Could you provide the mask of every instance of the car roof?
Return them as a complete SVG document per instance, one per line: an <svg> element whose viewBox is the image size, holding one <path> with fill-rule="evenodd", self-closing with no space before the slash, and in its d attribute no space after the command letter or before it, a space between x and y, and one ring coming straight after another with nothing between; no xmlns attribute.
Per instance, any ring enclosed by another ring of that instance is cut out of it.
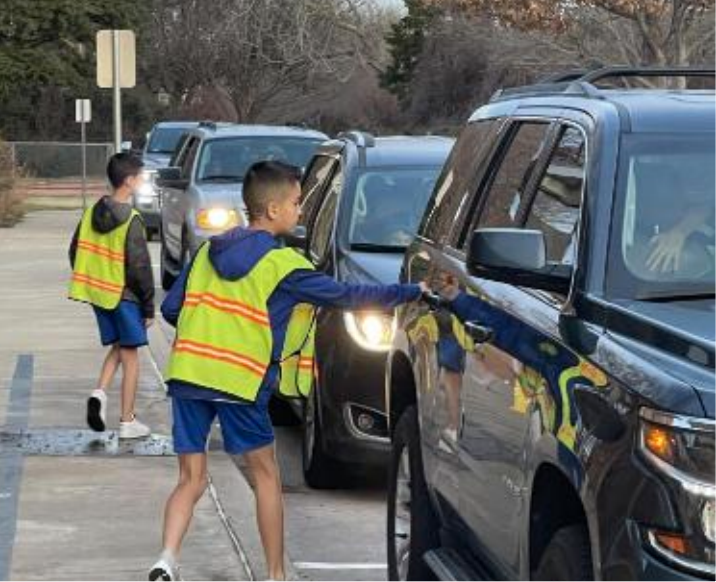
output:
<svg viewBox="0 0 716 582"><path fill-rule="evenodd" d="M196 121L163 121L155 124L153 128L174 128L178 129L189 128L193 128L198 126L200 122Z"/></svg>
<svg viewBox="0 0 716 582"><path fill-rule="evenodd" d="M405 166L439 166L444 163L455 141L453 138L442 136L405 136L401 135L377 137L368 136L368 142L357 143L349 137L341 137L326 142L320 146L316 153L327 155L336 155L343 151L347 144L353 144L359 151L359 157L360 165L366 167Z"/></svg>
<svg viewBox="0 0 716 582"><path fill-rule="evenodd" d="M499 116L507 116L520 109L532 107L558 107L582 110L597 118L608 110L617 111L624 131L643 132L714 132L716 103L714 90L679 89L675 90L635 88L603 88L595 84L609 78L634 77L714 77L714 69L688 68L658 68L606 67L588 72L569 72L551 77L533 85L512 88L498 91L487 105L481 107L470 116L470 121Z"/></svg>
<svg viewBox="0 0 716 582"><path fill-rule="evenodd" d="M290 137L321 140L326 140L327 136L323 133L315 130L291 126L258 125L250 124L206 123L199 123L201 124L190 132L205 139L239 137Z"/></svg>
<svg viewBox="0 0 716 582"><path fill-rule="evenodd" d="M715 108L715 95L713 91L670 91L641 90L637 91L603 91L605 99L622 107L628 115L632 132L663 132L669 131L686 132L714 132L716 119Z"/></svg>

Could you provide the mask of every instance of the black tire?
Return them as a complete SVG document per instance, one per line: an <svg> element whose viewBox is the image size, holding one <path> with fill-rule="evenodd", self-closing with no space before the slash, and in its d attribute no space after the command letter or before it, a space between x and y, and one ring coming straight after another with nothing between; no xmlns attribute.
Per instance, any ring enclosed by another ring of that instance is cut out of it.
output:
<svg viewBox="0 0 716 582"><path fill-rule="evenodd" d="M318 408L319 404L315 388L305 404L303 424L302 466L305 483L311 488L320 490L335 489L343 485L347 468L337 460L331 457L325 452L323 444L323 431Z"/></svg>
<svg viewBox="0 0 716 582"><path fill-rule="evenodd" d="M400 418L393 435L388 488L387 521L387 542L388 574L389 580L401 580L401 574L398 562L396 528L396 512L398 508L398 484L401 460L406 449L410 474L409 486L410 494L410 526L409 555L407 563L407 580L434 580L435 576L423 559L425 553L439 546L438 522L431 504L424 473L417 413L415 406L411 406L405 410Z"/></svg>
<svg viewBox="0 0 716 582"><path fill-rule="evenodd" d="M543 554L538 567L532 574L532 580L594 580L589 537L586 525L569 525L557 530L550 541Z"/></svg>
<svg viewBox="0 0 716 582"><path fill-rule="evenodd" d="M164 291L169 291L173 285L177 278L177 276L170 272L167 268L167 264L168 260L166 256L166 251L163 243L162 242L160 253L160 270L161 286Z"/></svg>
<svg viewBox="0 0 716 582"><path fill-rule="evenodd" d="M289 403L285 400L276 396L273 396L269 402L269 413L273 426L297 426L300 422L300 420Z"/></svg>

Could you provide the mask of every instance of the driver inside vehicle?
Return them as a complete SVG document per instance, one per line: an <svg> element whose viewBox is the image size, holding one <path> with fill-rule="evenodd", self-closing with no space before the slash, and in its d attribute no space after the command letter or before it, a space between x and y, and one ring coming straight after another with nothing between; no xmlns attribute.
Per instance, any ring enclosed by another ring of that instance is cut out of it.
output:
<svg viewBox="0 0 716 582"><path fill-rule="evenodd" d="M374 244L390 246L407 246L412 240L413 236L411 229L409 211L396 186L390 183L385 177L378 175L372 175L364 182L363 193L366 209L365 214L357 225L356 234L357 242L362 240Z"/></svg>
<svg viewBox="0 0 716 582"><path fill-rule="evenodd" d="M648 280L697 279L712 273L714 269L714 209L713 192L709 195L694 188L693 180L683 180L678 170L669 164L648 162L642 162L634 165L631 185L633 205L630 218L625 225L632 224L633 228L627 228L625 239L628 263L641 278ZM683 187L683 182L690 183L690 190Z"/></svg>

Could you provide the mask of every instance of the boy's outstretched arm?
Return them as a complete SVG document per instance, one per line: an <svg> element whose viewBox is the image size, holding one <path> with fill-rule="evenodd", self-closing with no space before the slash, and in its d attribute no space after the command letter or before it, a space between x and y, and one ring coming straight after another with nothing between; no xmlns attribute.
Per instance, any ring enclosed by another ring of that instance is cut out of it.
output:
<svg viewBox="0 0 716 582"><path fill-rule="evenodd" d="M331 277L323 273L315 271L295 271L284 279L280 286L282 290L290 295L299 303L307 303L318 306L346 308L377 307L388 308L419 299L423 290L422 286L417 284L408 284L376 285L340 283Z"/></svg>

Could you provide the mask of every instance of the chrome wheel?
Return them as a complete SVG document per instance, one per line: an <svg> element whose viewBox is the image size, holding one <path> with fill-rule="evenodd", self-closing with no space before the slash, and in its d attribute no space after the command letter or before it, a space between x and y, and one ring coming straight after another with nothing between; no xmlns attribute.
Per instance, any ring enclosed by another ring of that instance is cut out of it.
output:
<svg viewBox="0 0 716 582"><path fill-rule="evenodd" d="M411 528L412 517L411 500L411 477L409 451L407 445L402 451L397 474L394 524L394 539L397 568L400 580L408 580L408 572L410 560Z"/></svg>

